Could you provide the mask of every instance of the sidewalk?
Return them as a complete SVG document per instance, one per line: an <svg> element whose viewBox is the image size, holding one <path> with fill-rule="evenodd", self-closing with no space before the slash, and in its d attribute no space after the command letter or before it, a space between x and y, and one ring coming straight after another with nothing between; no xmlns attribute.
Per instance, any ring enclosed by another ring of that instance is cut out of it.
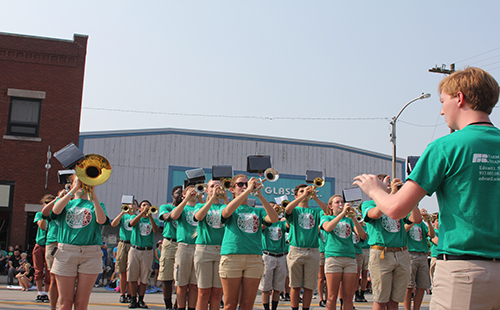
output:
<svg viewBox="0 0 500 310"><path fill-rule="evenodd" d="M36 303L35 300L37 294L36 290L25 292L19 290L7 289L7 276L0 276L0 309L50 309L49 303ZM110 309L128 309L128 304L122 304L118 302L120 294L113 291L108 291L104 288L100 287L93 289L90 300L89 309L101 309L105 310ZM163 296L161 292L146 294L145 301L150 309L164 309ZM365 295L368 303L355 303L354 305L358 310L372 309L373 303L372 295ZM429 310L430 295L425 295L421 310ZM311 310L315 310L326 309L318 305L319 301L315 295L316 299L312 299ZM277 309L290 309L291 306L289 301L281 301ZM260 294L258 294L254 308L255 309L263 310ZM403 305L399 304L399 309L404 309ZM338 303L337 309L341 308Z"/></svg>

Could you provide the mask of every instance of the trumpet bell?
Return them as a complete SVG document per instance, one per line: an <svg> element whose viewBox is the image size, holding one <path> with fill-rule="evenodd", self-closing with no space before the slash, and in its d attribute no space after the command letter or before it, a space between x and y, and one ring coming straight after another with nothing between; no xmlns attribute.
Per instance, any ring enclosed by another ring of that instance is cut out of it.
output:
<svg viewBox="0 0 500 310"><path fill-rule="evenodd" d="M276 170L272 168L269 168L264 171L264 176L266 180L270 182L274 182L278 180L279 178L279 174Z"/></svg>
<svg viewBox="0 0 500 310"><path fill-rule="evenodd" d="M149 210L150 213L154 214L158 212L158 207L154 206L151 206Z"/></svg>
<svg viewBox="0 0 500 310"><path fill-rule="evenodd" d="M104 157L100 155L96 154L88 154L82 161L75 166L75 173L82 183L91 186L97 186L105 183L109 179L112 170L109 161Z"/></svg>
<svg viewBox="0 0 500 310"><path fill-rule="evenodd" d="M323 178L319 177L318 177L314 179L314 185L317 187L323 187L325 184L325 180Z"/></svg>
<svg viewBox="0 0 500 310"><path fill-rule="evenodd" d="M206 184L202 183L200 183L195 185L195 189L198 194L203 194L206 188Z"/></svg>
<svg viewBox="0 0 500 310"><path fill-rule="evenodd" d="M122 204L122 209L124 212L128 212L130 210L130 206L125 204L123 206Z"/></svg>
<svg viewBox="0 0 500 310"><path fill-rule="evenodd" d="M223 178L225 179L221 179L220 181L222 185L225 190L229 190L231 186L231 178Z"/></svg>

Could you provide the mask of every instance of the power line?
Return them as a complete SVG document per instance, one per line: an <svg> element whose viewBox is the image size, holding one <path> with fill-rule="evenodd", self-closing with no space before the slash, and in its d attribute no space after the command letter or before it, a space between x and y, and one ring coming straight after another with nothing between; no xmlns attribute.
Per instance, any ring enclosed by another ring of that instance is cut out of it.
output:
<svg viewBox="0 0 500 310"><path fill-rule="evenodd" d="M290 117L274 116L276 117L268 116L253 116L231 115L221 115L199 114L182 113L166 112L144 111L136 110L112 109L108 108L86 107L81 107L84 109L91 110L95 110L115 112L135 113L148 114L155 114L168 115L179 116L202 117L225 118L248 119L273 120L312 120L321 121L342 120L346 121L357 120L390 120L386 117L334 117L335 118L329 117L324 118L320 117Z"/></svg>
<svg viewBox="0 0 500 310"><path fill-rule="evenodd" d="M454 62L457 63L463 62L477 57L478 57L491 52L497 50L499 50L500 48L500 47L493 49L477 55L470 57L460 61Z"/></svg>

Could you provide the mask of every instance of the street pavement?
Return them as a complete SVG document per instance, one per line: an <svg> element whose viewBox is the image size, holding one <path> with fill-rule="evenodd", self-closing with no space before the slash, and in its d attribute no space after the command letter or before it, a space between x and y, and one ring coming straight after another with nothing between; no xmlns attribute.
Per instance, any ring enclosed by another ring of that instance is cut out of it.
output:
<svg viewBox="0 0 500 310"><path fill-rule="evenodd" d="M49 303L37 303L35 300L37 294L36 290L25 292L18 290L7 288L7 276L0 276L0 309L50 309ZM111 309L115 310L120 309L128 309L128 304L122 304L118 302L120 294L114 291L109 291L102 287L98 287L93 289L90 299L89 309L101 309L106 310ZM163 301L163 297L161 292L146 294L145 301L150 309L165 309ZM361 310L372 309L373 303L372 294L364 295L369 302L363 303L354 303L355 308ZM326 309L318 306L319 300L316 295L312 302L310 310L315 310ZM430 295L425 295L421 310L429 310ZM253 309L263 310L260 293L259 292ZM277 309L290 309L291 306L289 301L281 301ZM404 309L404 305L400 304L398 309ZM337 304L337 310L341 306Z"/></svg>

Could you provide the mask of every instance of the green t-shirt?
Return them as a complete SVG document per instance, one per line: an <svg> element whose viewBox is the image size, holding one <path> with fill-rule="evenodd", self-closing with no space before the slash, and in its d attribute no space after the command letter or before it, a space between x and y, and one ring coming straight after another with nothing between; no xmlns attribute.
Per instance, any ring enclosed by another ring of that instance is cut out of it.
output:
<svg viewBox="0 0 500 310"><path fill-rule="evenodd" d="M286 214L286 218L290 225L290 233L289 240L291 246L306 248L318 248L319 246L318 235L320 219L323 212L321 208L311 208L295 207L291 214Z"/></svg>
<svg viewBox="0 0 500 310"><path fill-rule="evenodd" d="M196 212L195 206L190 206L186 205L183 210L180 216L177 220L177 233L176 238L178 243L195 244L196 240L198 222L194 218L195 210Z"/></svg>
<svg viewBox="0 0 500 310"><path fill-rule="evenodd" d="M352 237L353 243L355 250L355 254L361 254L363 253L362 244L362 240L353 230ZM354 227L353 228L354 230Z"/></svg>
<svg viewBox="0 0 500 310"><path fill-rule="evenodd" d="M287 249L286 248L286 236L285 236L287 228L286 227L286 221L280 221L273 223L270 227L265 225L262 234L262 244L263 250L271 253L278 254L286 253Z"/></svg>
<svg viewBox="0 0 500 310"><path fill-rule="evenodd" d="M92 245L102 245L101 226L109 225L109 219L107 216L105 205L101 202L100 204L105 212L106 218L105 223L101 225L96 222L96 218L94 206L92 202L85 199L74 199L69 202L59 215L51 213L51 219L59 220L60 225L58 232L57 240L59 243L83 246Z"/></svg>
<svg viewBox="0 0 500 310"><path fill-rule="evenodd" d="M126 241L130 241L133 228L129 226L129 222L135 217L135 215L125 214L120 218L120 225L119 236L120 240Z"/></svg>
<svg viewBox="0 0 500 310"><path fill-rule="evenodd" d="M221 249L221 255L242 254L249 254L262 255L262 230L261 225L266 223L264 220L267 214L265 209L252 207L245 205L241 205L227 218L221 218L223 223L226 226Z"/></svg>
<svg viewBox="0 0 500 310"><path fill-rule="evenodd" d="M132 227L131 238L130 240L132 245L140 247L152 247L154 244L154 233L152 225L150 219L142 217L136 225ZM158 226L159 224L158 219L154 218L153 219ZM133 215L132 218L136 218Z"/></svg>
<svg viewBox="0 0 500 310"><path fill-rule="evenodd" d="M318 234L319 250L320 253L324 253L325 251L326 242L326 238L324 234L324 231L320 229Z"/></svg>
<svg viewBox="0 0 500 310"><path fill-rule="evenodd" d="M49 217L47 220L47 224L46 224L48 228L47 229L46 244L51 244L49 243L57 242L58 231L60 226L60 224L59 220L55 219L53 219Z"/></svg>
<svg viewBox="0 0 500 310"><path fill-rule="evenodd" d="M159 248L156 248L155 250L157 254L158 258L161 258L161 252ZM154 257L154 261L155 263L159 263L159 261L156 257L155 255Z"/></svg>
<svg viewBox="0 0 500 310"><path fill-rule="evenodd" d="M411 223L406 220L407 219L394 220L383 214L381 218L377 219L372 219L367 216L368 211L376 206L373 200L363 202L362 207L362 211L363 217L367 226L368 242L370 246L376 245L386 247L402 247L407 246L407 235L404 226L405 222Z"/></svg>
<svg viewBox="0 0 500 310"><path fill-rule="evenodd" d="M344 217L340 221L332 231L328 232L324 232L326 239L325 254L325 258L332 257L348 257L355 258L355 250L352 237L354 224L350 218ZM332 220L337 216L331 215L321 215L320 227L323 227L324 223Z"/></svg>
<svg viewBox="0 0 500 310"><path fill-rule="evenodd" d="M426 224L423 222L418 224L414 224L407 233L408 237L408 251L415 252L421 252L426 253L430 250L427 242L428 228Z"/></svg>
<svg viewBox="0 0 500 310"><path fill-rule="evenodd" d="M429 240L430 245L431 257L437 257L439 253L438 252L437 248L437 244L434 244L431 239L432 238L428 238ZM435 232L435 237L438 237L439 231L438 229L434 228Z"/></svg>
<svg viewBox="0 0 500 310"><path fill-rule="evenodd" d="M207 245L221 245L224 233L224 227L221 221L221 212L225 206L221 204L212 204L209 210L206 215L202 220L198 222L196 244ZM200 203L195 206L196 212L205 205Z"/></svg>
<svg viewBox="0 0 500 310"><path fill-rule="evenodd" d="M177 222L176 220L172 220L168 221L164 220L163 219L163 215L169 213L176 207L171 204L165 204L160 206L159 213L159 218L164 221L163 236L165 238L173 239L177 239Z"/></svg>
<svg viewBox="0 0 500 310"><path fill-rule="evenodd" d="M44 246L46 245L46 238L48 221L46 219L46 222L45 229L41 229L37 223L37 233L35 241L37 245ZM37 212L35 215L35 217L33 222L36 223L40 220L43 220L43 216L42 212Z"/></svg>
<svg viewBox="0 0 500 310"><path fill-rule="evenodd" d="M369 243L368 242L368 236L366 239L361 239L360 241L362 250L363 249L369 249L370 247ZM367 231L367 229L366 224L363 224L362 227L365 232Z"/></svg>
<svg viewBox="0 0 500 310"><path fill-rule="evenodd" d="M500 200L500 129L488 126L469 125L462 129L430 143L418 161L414 169L408 178L414 181L429 194L436 193L440 212L440 235L438 243L438 248L440 253L452 255L473 255L494 258L500 258L499 226L500 210L496 203Z"/></svg>

